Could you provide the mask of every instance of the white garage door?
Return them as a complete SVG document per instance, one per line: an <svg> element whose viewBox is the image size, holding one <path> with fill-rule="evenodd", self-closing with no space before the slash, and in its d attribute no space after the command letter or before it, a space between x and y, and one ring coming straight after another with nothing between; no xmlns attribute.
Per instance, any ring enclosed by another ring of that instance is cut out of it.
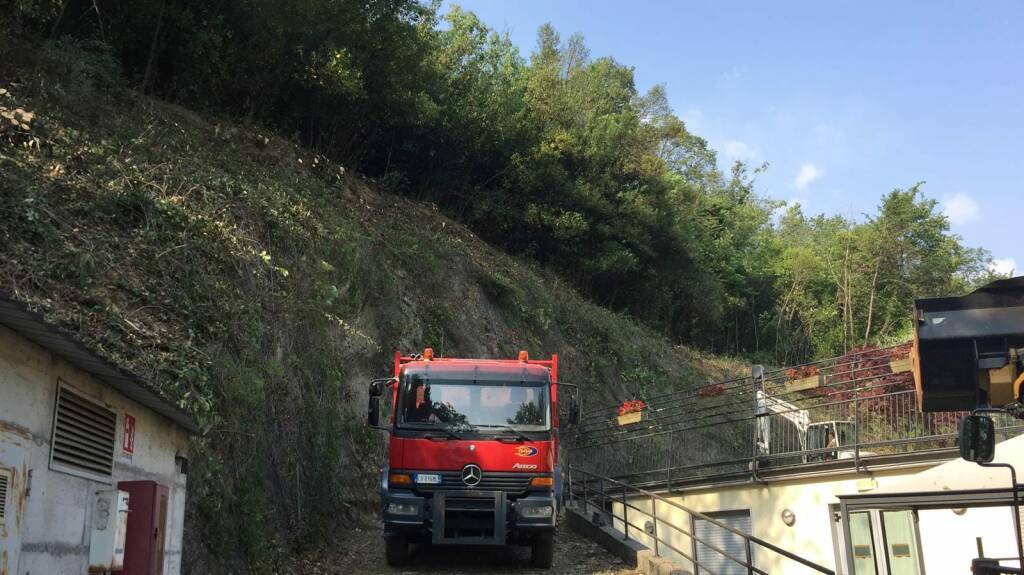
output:
<svg viewBox="0 0 1024 575"><path fill-rule="evenodd" d="M700 540L720 549L742 561L746 561L746 546L743 538L706 520L694 519L694 533ZM740 564L727 558L714 549L700 542L696 542L696 556L700 567L706 567L706 571L698 568L697 573L714 573L718 575L748 575L748 570ZM704 514L745 534L751 534L752 526L749 510L742 510ZM751 549L751 563L753 564L753 549Z"/></svg>

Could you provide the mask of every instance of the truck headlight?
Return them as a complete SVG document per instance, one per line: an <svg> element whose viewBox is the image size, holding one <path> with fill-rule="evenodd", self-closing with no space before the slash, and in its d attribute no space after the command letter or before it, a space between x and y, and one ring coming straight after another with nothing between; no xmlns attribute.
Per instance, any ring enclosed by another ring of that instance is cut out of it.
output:
<svg viewBox="0 0 1024 575"><path fill-rule="evenodd" d="M549 505L542 505L540 506L527 506L521 507L519 511L521 516L525 518L543 518L552 516L553 512L553 506Z"/></svg>
<svg viewBox="0 0 1024 575"><path fill-rule="evenodd" d="M392 502L388 504L387 511L389 514L402 515L414 515L418 513L418 509L416 505L407 503L396 503Z"/></svg>

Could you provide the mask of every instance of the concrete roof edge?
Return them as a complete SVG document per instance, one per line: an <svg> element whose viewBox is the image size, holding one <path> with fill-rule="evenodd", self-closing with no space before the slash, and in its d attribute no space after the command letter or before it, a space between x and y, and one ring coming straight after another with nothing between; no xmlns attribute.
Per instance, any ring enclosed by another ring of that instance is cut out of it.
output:
<svg viewBox="0 0 1024 575"><path fill-rule="evenodd" d="M192 434L199 433L198 424L188 412L173 403L140 376L96 353L74 333L46 320L42 314L34 311L24 302L15 299L7 292L0 290L0 324L5 326L121 392L129 398L162 415Z"/></svg>

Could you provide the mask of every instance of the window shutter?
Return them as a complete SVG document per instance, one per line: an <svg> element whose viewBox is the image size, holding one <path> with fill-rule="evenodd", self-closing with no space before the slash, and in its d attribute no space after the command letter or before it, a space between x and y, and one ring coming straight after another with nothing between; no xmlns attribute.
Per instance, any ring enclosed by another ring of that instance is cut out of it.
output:
<svg viewBox="0 0 1024 575"><path fill-rule="evenodd" d="M0 524L3 524L5 520L6 514L7 503L10 478L10 472L6 470L0 470Z"/></svg>
<svg viewBox="0 0 1024 575"><path fill-rule="evenodd" d="M694 518L695 533L698 538L724 551L733 557L742 560L746 559L746 546L743 538L714 524L707 521ZM697 573L714 573L718 575L745 575L749 572L745 567L727 558L717 551L700 542L695 541L698 561L703 569L697 569ZM705 514L720 522L749 535L752 533L752 524L750 515L748 510L732 512L712 513Z"/></svg>
<svg viewBox="0 0 1024 575"><path fill-rule="evenodd" d="M73 391L63 385L59 388L52 445L51 466L73 474L82 474L92 477L110 478L112 474L116 436L116 413Z"/></svg>

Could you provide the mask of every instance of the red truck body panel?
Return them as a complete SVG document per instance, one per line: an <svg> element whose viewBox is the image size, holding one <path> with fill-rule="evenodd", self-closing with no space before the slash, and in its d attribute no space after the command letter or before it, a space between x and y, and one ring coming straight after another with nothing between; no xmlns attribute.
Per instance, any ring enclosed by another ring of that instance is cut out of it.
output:
<svg viewBox="0 0 1024 575"><path fill-rule="evenodd" d="M504 443L493 440L451 440L439 441L416 438L404 438L391 436L389 445L390 467L398 469L407 469L447 471L457 471L472 463L490 471L553 472L555 456L552 441L543 441L516 443Z"/></svg>

